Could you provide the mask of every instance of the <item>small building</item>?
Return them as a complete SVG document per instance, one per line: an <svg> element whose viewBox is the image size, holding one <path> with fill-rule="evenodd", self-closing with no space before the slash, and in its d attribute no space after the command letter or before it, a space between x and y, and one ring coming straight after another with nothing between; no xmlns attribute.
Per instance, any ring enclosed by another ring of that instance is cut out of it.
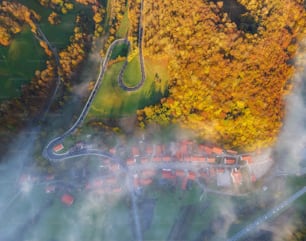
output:
<svg viewBox="0 0 306 241"><path fill-rule="evenodd" d="M61 202L66 205L69 206L71 206L74 202L74 197L72 195L65 193L67 194L63 194L61 198Z"/></svg>
<svg viewBox="0 0 306 241"><path fill-rule="evenodd" d="M189 171L188 174L188 179L190 180L194 180L192 181L196 180L196 173L192 171Z"/></svg>
<svg viewBox="0 0 306 241"><path fill-rule="evenodd" d="M242 155L241 158L241 160L245 161L249 164L253 162L252 156L250 155Z"/></svg>
<svg viewBox="0 0 306 241"><path fill-rule="evenodd" d="M140 155L140 152L138 148L136 147L132 147L132 155L135 157Z"/></svg>
<svg viewBox="0 0 306 241"><path fill-rule="evenodd" d="M177 177L184 177L186 175L184 170L176 170L176 172L175 173Z"/></svg>
<svg viewBox="0 0 306 241"><path fill-rule="evenodd" d="M173 159L169 156L165 156L161 158L163 159L162 160L166 162L169 162Z"/></svg>
<svg viewBox="0 0 306 241"><path fill-rule="evenodd" d="M219 155L223 154L223 149L218 147L213 147L212 152L215 154Z"/></svg>
<svg viewBox="0 0 306 241"><path fill-rule="evenodd" d="M215 157L208 157L207 160L208 163L215 163L216 161Z"/></svg>
<svg viewBox="0 0 306 241"><path fill-rule="evenodd" d="M134 158L130 158L126 160L126 164L129 166L136 164L136 160Z"/></svg>
<svg viewBox="0 0 306 241"><path fill-rule="evenodd" d="M151 169L147 170L145 170L141 172L141 176L144 177L151 177L155 175L156 173L156 171Z"/></svg>
<svg viewBox="0 0 306 241"><path fill-rule="evenodd" d="M62 143L59 144L53 147L53 151L56 152L58 152L64 149L64 147Z"/></svg>
<svg viewBox="0 0 306 241"><path fill-rule="evenodd" d="M231 165L235 164L236 162L236 158L234 157L225 157L224 160L224 164Z"/></svg>
<svg viewBox="0 0 306 241"><path fill-rule="evenodd" d="M157 156L162 156L164 152L165 147L163 146L165 145L155 145L155 150L154 154Z"/></svg>
<svg viewBox="0 0 306 241"><path fill-rule="evenodd" d="M171 169L162 169L162 177L165 179L174 179L175 177L175 175L173 174Z"/></svg>
<svg viewBox="0 0 306 241"><path fill-rule="evenodd" d="M145 179L140 179L140 185L142 186L146 186L150 185L153 181L151 178L143 178Z"/></svg>

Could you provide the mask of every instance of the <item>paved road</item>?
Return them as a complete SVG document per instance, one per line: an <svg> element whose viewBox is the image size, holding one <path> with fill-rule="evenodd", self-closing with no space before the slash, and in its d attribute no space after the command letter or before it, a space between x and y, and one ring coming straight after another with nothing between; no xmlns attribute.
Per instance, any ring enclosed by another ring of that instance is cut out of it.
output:
<svg viewBox="0 0 306 241"><path fill-rule="evenodd" d="M264 214L259 217L254 221L241 230L229 239L226 241L235 241L239 240L255 230L263 223L272 218L278 215L282 212L296 200L302 196L306 191L306 186L304 186L304 187L279 204Z"/></svg>
<svg viewBox="0 0 306 241"><path fill-rule="evenodd" d="M118 83L119 87L126 91L135 91L139 89L144 83L146 78L145 67L144 68L143 48L142 44L143 32L143 24L142 17L144 0L141 0L140 11L139 23L138 32L138 42L139 54L139 58L141 70L141 79L137 85L132 87L127 86L124 82L123 80L123 76L127 66L128 63L127 59L125 62L118 76ZM126 40L126 42L128 45L129 48L130 46L130 44L128 40Z"/></svg>
<svg viewBox="0 0 306 241"><path fill-rule="evenodd" d="M58 154L53 152L53 147L60 143L69 135L75 131L78 126L82 123L87 114L93 100L101 84L104 74L105 73L110 56L114 47L118 44L124 43L127 40L123 39L118 39L113 42L109 47L107 51L106 55L100 66L100 70L94 87L81 113L78 118L72 126L64 133L60 136L53 139L47 144L43 151L43 156L47 159L51 161L56 161L75 157L79 156L92 155L99 155L104 156L108 154L101 152L98 153L97 150L93 150L87 149L80 152L73 153L67 152L62 154ZM112 156L106 156L110 158Z"/></svg>

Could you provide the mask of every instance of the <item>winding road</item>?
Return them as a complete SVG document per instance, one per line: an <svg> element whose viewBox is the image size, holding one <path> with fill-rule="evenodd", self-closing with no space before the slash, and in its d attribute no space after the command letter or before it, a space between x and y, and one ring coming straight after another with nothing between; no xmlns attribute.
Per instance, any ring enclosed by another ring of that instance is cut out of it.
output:
<svg viewBox="0 0 306 241"><path fill-rule="evenodd" d="M139 57L141 72L141 79L138 83L138 84L132 87L127 86L124 82L123 80L123 76L125 71L128 64L128 61L127 58L118 76L118 84L120 88L126 91L135 91L139 89L144 83L146 78L145 68L144 66L143 49L142 45L143 31L143 26L142 17L144 0L141 0L140 11L139 23L138 30L138 43L139 53ZM127 45L128 43L128 48L130 48L130 44L128 40L126 40Z"/></svg>

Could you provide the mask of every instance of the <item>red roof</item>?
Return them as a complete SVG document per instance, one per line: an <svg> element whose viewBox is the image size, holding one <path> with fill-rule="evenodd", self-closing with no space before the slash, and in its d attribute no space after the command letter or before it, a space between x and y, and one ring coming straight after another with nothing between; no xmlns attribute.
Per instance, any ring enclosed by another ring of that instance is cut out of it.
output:
<svg viewBox="0 0 306 241"><path fill-rule="evenodd" d="M68 206L72 205L74 201L74 197L69 194L66 194L62 195L61 199L62 203L63 203Z"/></svg>
<svg viewBox="0 0 306 241"><path fill-rule="evenodd" d="M253 161L251 156L249 155L244 155L246 156L241 156L241 159L247 162L248 163L252 163Z"/></svg>
<svg viewBox="0 0 306 241"><path fill-rule="evenodd" d="M136 147L132 147L132 155L135 156L139 156L140 154L140 152L138 148Z"/></svg>
<svg viewBox="0 0 306 241"><path fill-rule="evenodd" d="M155 155L160 156L162 155L164 148L164 146L162 145L156 145L155 148Z"/></svg>
<svg viewBox="0 0 306 241"><path fill-rule="evenodd" d="M239 152L232 150L226 150L227 153L234 155L235 155Z"/></svg>
<svg viewBox="0 0 306 241"><path fill-rule="evenodd" d="M223 153L223 149L218 147L213 147L212 152L216 154L222 154Z"/></svg>
<svg viewBox="0 0 306 241"><path fill-rule="evenodd" d="M162 157L154 157L151 159L155 162L159 162L162 161Z"/></svg>
<svg viewBox="0 0 306 241"><path fill-rule="evenodd" d="M127 159L127 162L126 160L127 165L134 165L136 163L135 160L136 159Z"/></svg>
<svg viewBox="0 0 306 241"><path fill-rule="evenodd" d="M176 176L183 177L185 176L185 171L181 170L176 170Z"/></svg>
<svg viewBox="0 0 306 241"><path fill-rule="evenodd" d="M228 157L224 158L224 163L227 164L231 165L236 163L236 158L232 157Z"/></svg>
<svg viewBox="0 0 306 241"><path fill-rule="evenodd" d="M167 161L165 162L170 161L173 159L169 156L164 156L163 159L162 157L163 161Z"/></svg>
<svg viewBox="0 0 306 241"><path fill-rule="evenodd" d="M188 178L188 179L193 180L197 179L196 178L196 173L192 171L189 171Z"/></svg>
<svg viewBox="0 0 306 241"><path fill-rule="evenodd" d="M162 170L162 177L166 179L174 179L175 178L175 174L174 176L171 170Z"/></svg>
<svg viewBox="0 0 306 241"><path fill-rule="evenodd" d="M144 176L148 177L149 176L153 176L157 173L156 172L155 170L145 170L141 172L141 175Z"/></svg>
<svg viewBox="0 0 306 241"><path fill-rule="evenodd" d="M112 154L115 154L116 153L116 149L114 148L112 148L108 151Z"/></svg>
<svg viewBox="0 0 306 241"><path fill-rule="evenodd" d="M151 146L147 146L146 149L146 153L150 155L153 154L153 148Z"/></svg>
<svg viewBox="0 0 306 241"><path fill-rule="evenodd" d="M186 190L188 179L187 177L183 179L181 185L182 190Z"/></svg>
<svg viewBox="0 0 306 241"><path fill-rule="evenodd" d="M146 179L140 179L140 185L145 186L150 185L152 183L152 179L148 178L144 178Z"/></svg>
<svg viewBox="0 0 306 241"><path fill-rule="evenodd" d="M141 158L141 163L147 163L148 162L148 158Z"/></svg>
<svg viewBox="0 0 306 241"><path fill-rule="evenodd" d="M215 163L215 158L213 157L209 157L208 159L207 157L207 162L210 163Z"/></svg>
<svg viewBox="0 0 306 241"><path fill-rule="evenodd" d="M58 152L64 149L64 148L63 144L59 144L55 146L54 145L53 150L54 152Z"/></svg>
<svg viewBox="0 0 306 241"><path fill-rule="evenodd" d="M217 168L217 172L220 173L224 173L225 171L225 169L223 168Z"/></svg>

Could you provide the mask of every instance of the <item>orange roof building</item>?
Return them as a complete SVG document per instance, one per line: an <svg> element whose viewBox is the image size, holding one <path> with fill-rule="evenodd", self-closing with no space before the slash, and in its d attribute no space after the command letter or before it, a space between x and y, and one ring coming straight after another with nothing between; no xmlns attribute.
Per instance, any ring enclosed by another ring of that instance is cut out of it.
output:
<svg viewBox="0 0 306 241"><path fill-rule="evenodd" d="M184 177L185 175L185 171L183 170L176 170L175 174L176 174L177 177Z"/></svg>
<svg viewBox="0 0 306 241"><path fill-rule="evenodd" d="M150 178L146 178L144 179L140 179L140 185L143 186L148 186L149 185L154 181Z"/></svg>
<svg viewBox="0 0 306 241"><path fill-rule="evenodd" d="M156 173L156 171L154 170L145 170L141 172L141 176L144 177L151 177L155 175Z"/></svg>
<svg viewBox="0 0 306 241"><path fill-rule="evenodd" d="M136 164L136 160L134 158L130 158L128 159L127 159L126 163L128 166Z"/></svg>
<svg viewBox="0 0 306 241"><path fill-rule="evenodd" d="M236 163L236 158L232 157L225 157L224 159L224 163L230 165L232 165Z"/></svg>
<svg viewBox="0 0 306 241"><path fill-rule="evenodd" d="M173 159L169 156L165 156L161 158L163 159L162 160L166 162L169 162Z"/></svg>
<svg viewBox="0 0 306 241"><path fill-rule="evenodd" d="M53 151L56 152L58 152L64 149L63 143L62 145L61 143L53 147Z"/></svg>
<svg viewBox="0 0 306 241"><path fill-rule="evenodd" d="M162 145L155 145L155 155L158 156L162 156L164 151L164 146Z"/></svg>
<svg viewBox="0 0 306 241"><path fill-rule="evenodd" d="M74 197L69 194L64 194L63 196L62 194L61 201L61 202L68 206L71 206L72 205L74 201Z"/></svg>
<svg viewBox="0 0 306 241"><path fill-rule="evenodd" d="M192 171L189 171L188 174L188 179L191 180L196 180L196 173Z"/></svg>
<svg viewBox="0 0 306 241"><path fill-rule="evenodd" d="M215 163L216 161L214 157L208 157L207 160L208 163Z"/></svg>
<svg viewBox="0 0 306 241"><path fill-rule="evenodd" d="M132 147L132 154L135 158L135 156L139 156L140 154L140 152L138 148L136 147Z"/></svg>
<svg viewBox="0 0 306 241"><path fill-rule="evenodd" d="M218 155L224 154L223 153L223 149L218 147L213 147L212 152Z"/></svg>
<svg viewBox="0 0 306 241"><path fill-rule="evenodd" d="M175 177L175 176L172 172L172 170L168 169L163 169L162 172L162 177L166 179L174 179Z"/></svg>
<svg viewBox="0 0 306 241"><path fill-rule="evenodd" d="M241 160L245 161L249 164L253 162L252 156L248 155L243 155L242 157L241 155Z"/></svg>

